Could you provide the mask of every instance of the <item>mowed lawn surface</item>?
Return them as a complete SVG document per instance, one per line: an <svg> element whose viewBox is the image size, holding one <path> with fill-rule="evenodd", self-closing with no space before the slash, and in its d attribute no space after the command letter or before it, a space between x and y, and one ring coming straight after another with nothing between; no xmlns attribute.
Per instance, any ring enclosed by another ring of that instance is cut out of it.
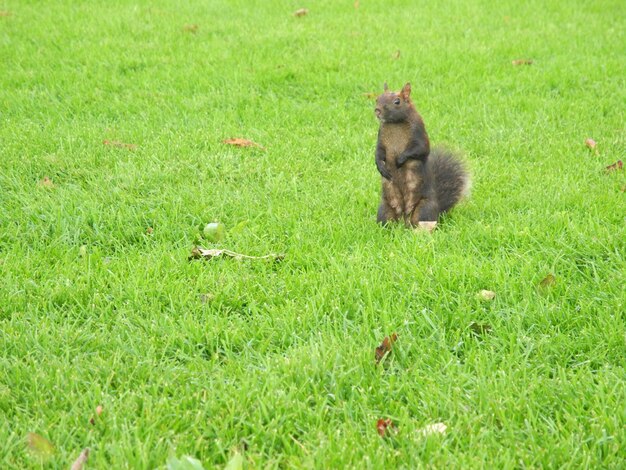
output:
<svg viewBox="0 0 626 470"><path fill-rule="evenodd" d="M626 250L625 170L606 172L604 167L626 157L626 4L618 0L597 2L383 1L324 1L38 2L9 0L0 3L0 308L0 468L67 468L85 446L91 449L88 468L157 468L171 456L192 455L209 468L223 466L239 451L250 468L523 468L527 467L616 468L625 466ZM385 80L395 91L409 80L432 141L460 150L473 173L473 193L429 235L374 223L381 183L373 161L377 126L369 93L379 93ZM205 224L217 220L227 227L225 240L200 245L252 255L285 253L283 262L187 259ZM54 457L42 464L25 446L29 431L45 437L56 447ZM391 332L399 335L392 352L376 367L373 350ZM221 140L236 137L252 139L265 149L228 147ZM398 432L381 439L375 424L390 417ZM439 421L448 426L444 435L423 436L418 430ZM481 288L497 292L490 303L476 297ZM103 144L104 140L136 145L131 148ZM584 145L588 137L598 142L594 152ZM301 6L310 9L305 17L292 15ZM533 59L532 65L512 65L516 59ZM556 282L539 286L549 273Z"/></svg>

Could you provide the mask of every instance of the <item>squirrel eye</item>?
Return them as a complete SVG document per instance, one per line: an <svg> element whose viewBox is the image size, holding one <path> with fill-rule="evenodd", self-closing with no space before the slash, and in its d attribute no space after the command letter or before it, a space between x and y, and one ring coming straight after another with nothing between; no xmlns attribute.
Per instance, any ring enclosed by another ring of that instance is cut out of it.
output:
<svg viewBox="0 0 626 470"><path fill-rule="evenodd" d="M398 98L397 98L394 100L394 104L397 105L401 104L400 103L400 99Z"/></svg>

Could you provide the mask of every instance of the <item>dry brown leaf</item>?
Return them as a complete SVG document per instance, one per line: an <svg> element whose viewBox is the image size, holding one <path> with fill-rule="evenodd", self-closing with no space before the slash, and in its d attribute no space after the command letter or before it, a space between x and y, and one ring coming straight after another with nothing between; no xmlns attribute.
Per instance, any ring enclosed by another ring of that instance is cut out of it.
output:
<svg viewBox="0 0 626 470"><path fill-rule="evenodd" d="M138 147L137 146L136 144L123 143L123 142L107 140L105 140L107 139L103 140L103 144L109 146L121 148L125 148L130 150L134 150Z"/></svg>
<svg viewBox="0 0 626 470"><path fill-rule="evenodd" d="M382 418L378 420L376 425L378 434L382 437L388 436L392 432L397 433L397 427L390 418L382 419Z"/></svg>
<svg viewBox="0 0 626 470"><path fill-rule="evenodd" d="M437 226L437 222L435 221L420 221L419 220L418 225L415 229L417 231L426 231L430 233L431 233L435 230Z"/></svg>
<svg viewBox="0 0 626 470"><path fill-rule="evenodd" d="M585 144L590 150L596 149L596 145L597 145L596 141L590 138L588 138L585 140Z"/></svg>
<svg viewBox="0 0 626 470"><path fill-rule="evenodd" d="M199 259L205 259L209 260L214 258L223 257L227 257L237 259L244 259L259 260L266 259L276 261L282 261L286 255L282 254L270 254L262 256L253 256L241 254L225 249L206 249L197 245L192 250L191 254L188 259L190 260Z"/></svg>
<svg viewBox="0 0 626 470"><path fill-rule="evenodd" d="M354 8L357 9L359 8L360 4L359 0L355 0L354 3Z"/></svg>
<svg viewBox="0 0 626 470"><path fill-rule="evenodd" d="M493 291L487 290L481 290L478 295L483 300L490 301L494 299L496 295L497 294Z"/></svg>
<svg viewBox="0 0 626 470"><path fill-rule="evenodd" d="M9 11L0 11L0 17L8 17L12 15L13 14Z"/></svg>
<svg viewBox="0 0 626 470"><path fill-rule="evenodd" d="M614 163L610 165L608 165L605 169L607 172L618 171L623 169L623 162L620 160L619 160Z"/></svg>
<svg viewBox="0 0 626 470"><path fill-rule="evenodd" d="M399 59L401 55L401 51L399 50L398 50L392 55L393 59Z"/></svg>
<svg viewBox="0 0 626 470"><path fill-rule="evenodd" d="M70 470L82 470L84 466L88 459L90 450L89 448L84 448L78 457L73 463Z"/></svg>
<svg viewBox="0 0 626 470"><path fill-rule="evenodd" d="M196 24L185 24L183 27L183 31L193 33L195 34L198 30L198 25Z"/></svg>
<svg viewBox="0 0 626 470"><path fill-rule="evenodd" d="M212 301L215 297L215 295L210 293L203 293L205 294L200 294L199 296L201 303L208 303Z"/></svg>
<svg viewBox="0 0 626 470"><path fill-rule="evenodd" d="M367 92L366 93L362 93L362 95L368 99L376 99L378 95L377 93Z"/></svg>
<svg viewBox="0 0 626 470"><path fill-rule="evenodd" d="M621 187L620 190L622 193L626 192L626 185L625 185Z"/></svg>
<svg viewBox="0 0 626 470"><path fill-rule="evenodd" d="M96 414L96 417L98 417L102 414L103 410L103 406L102 405L98 405L95 410ZM91 425L95 425L96 422L95 417L91 417L89 421Z"/></svg>
<svg viewBox="0 0 626 470"><path fill-rule="evenodd" d="M46 176L38 182L38 186L43 187L49 188L53 188L54 186L54 184L52 180L47 176Z"/></svg>
<svg viewBox="0 0 626 470"><path fill-rule="evenodd" d="M146 234L151 235L154 233L154 229L151 227L147 227L146 232Z"/></svg>
<svg viewBox="0 0 626 470"><path fill-rule="evenodd" d="M438 422L440 423L436 423L428 425L423 428L417 430L417 433L423 436L426 436L436 434L443 434L447 431L447 427L444 423Z"/></svg>
<svg viewBox="0 0 626 470"><path fill-rule="evenodd" d="M242 147L258 147L262 149L264 148L264 147L250 140L241 138L229 138L231 139L226 139L222 141L224 144L237 146Z"/></svg>
<svg viewBox="0 0 626 470"><path fill-rule="evenodd" d="M382 343L376 348L375 353L376 364L378 365L385 355L391 351L393 345L396 341L398 337L397 333L393 333L390 337L385 337Z"/></svg>
<svg viewBox="0 0 626 470"><path fill-rule="evenodd" d="M310 11L306 8L300 8L294 12L294 16L299 17L301 17L307 15L309 12Z"/></svg>
<svg viewBox="0 0 626 470"><path fill-rule="evenodd" d="M540 282L540 287L545 288L553 286L556 282L556 279L554 275L550 273Z"/></svg>
<svg viewBox="0 0 626 470"><path fill-rule="evenodd" d="M488 324L484 323L471 322L469 326L470 330L475 334L479 336L490 333L492 330L492 326Z"/></svg>
<svg viewBox="0 0 626 470"><path fill-rule="evenodd" d="M525 65L530 65L534 62L533 61L532 59L515 59L517 60L513 60L512 63L514 66Z"/></svg>

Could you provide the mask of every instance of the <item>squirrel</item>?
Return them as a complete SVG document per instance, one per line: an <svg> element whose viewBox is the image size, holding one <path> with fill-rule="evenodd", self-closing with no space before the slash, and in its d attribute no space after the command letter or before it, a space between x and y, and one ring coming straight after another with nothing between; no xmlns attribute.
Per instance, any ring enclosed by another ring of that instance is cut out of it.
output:
<svg viewBox="0 0 626 470"><path fill-rule="evenodd" d="M410 83L406 83L400 92L390 92L385 82L384 93L377 97L375 113L380 122L375 156L376 166L382 177L382 195L376 221L384 225L391 221L403 220L406 225L412 227L418 226L420 222L437 222L439 215L450 209L469 191L470 177L463 164L447 150L435 147L431 152L430 143L423 120L410 99L411 87Z"/></svg>

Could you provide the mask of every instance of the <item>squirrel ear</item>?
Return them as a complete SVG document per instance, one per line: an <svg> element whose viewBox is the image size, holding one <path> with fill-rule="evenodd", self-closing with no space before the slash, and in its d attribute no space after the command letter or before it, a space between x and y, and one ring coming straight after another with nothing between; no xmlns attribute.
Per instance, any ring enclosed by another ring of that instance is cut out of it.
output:
<svg viewBox="0 0 626 470"><path fill-rule="evenodd" d="M384 84L383 88L386 93L388 91L388 87L387 82L384 82Z"/></svg>
<svg viewBox="0 0 626 470"><path fill-rule="evenodd" d="M408 99L410 95L411 91L411 86L409 82L407 82L404 86L401 91L402 96L406 99Z"/></svg>

